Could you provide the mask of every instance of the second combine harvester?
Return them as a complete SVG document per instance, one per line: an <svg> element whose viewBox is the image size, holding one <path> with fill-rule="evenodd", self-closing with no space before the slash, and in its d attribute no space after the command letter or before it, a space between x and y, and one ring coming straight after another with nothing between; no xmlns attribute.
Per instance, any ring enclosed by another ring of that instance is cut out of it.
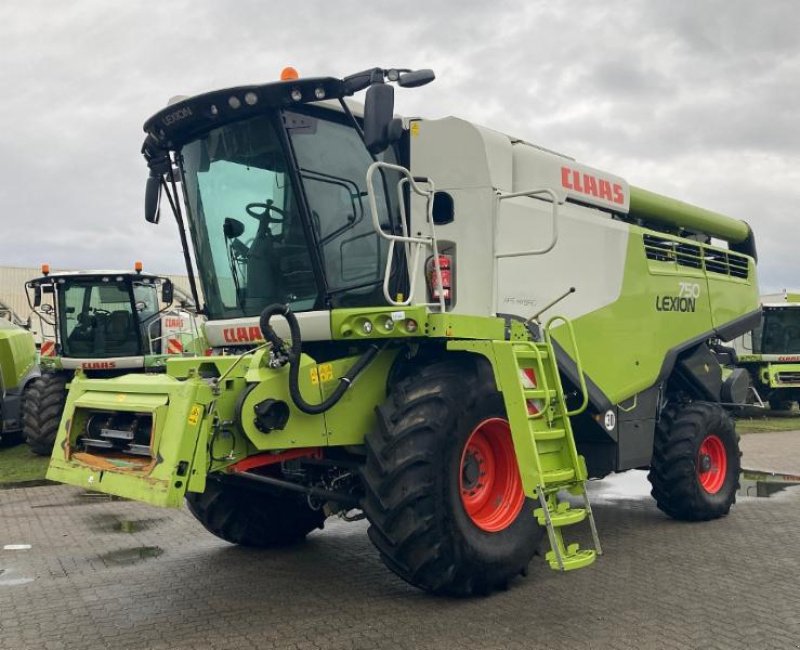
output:
<svg viewBox="0 0 800 650"><path fill-rule="evenodd" d="M160 196L170 203L202 286L208 343L227 354L169 360L165 376L124 376L106 380L74 378L48 477L159 505L180 506L185 496L192 513L210 532L233 543L267 547L299 541L331 515L369 519L369 536L389 569L415 586L438 593L469 595L503 587L526 568L545 533L550 567L565 570L589 565L600 550L585 487L587 479L633 468L649 468L653 495L662 511L679 520L707 520L728 514L738 485L739 455L735 426L720 404L745 392L733 379L724 383L712 341L741 335L759 321L754 240L748 224L629 186L624 179L462 119L394 118L392 83L411 88L433 80L433 72L372 69L342 79L285 77L280 82L226 89L176 101L147 121L144 151L150 170L145 217L157 222ZM113 421L149 436L149 457L94 445L96 423ZM582 549L563 540L564 528L588 519L596 548ZM344 98L367 88L364 110Z"/></svg>

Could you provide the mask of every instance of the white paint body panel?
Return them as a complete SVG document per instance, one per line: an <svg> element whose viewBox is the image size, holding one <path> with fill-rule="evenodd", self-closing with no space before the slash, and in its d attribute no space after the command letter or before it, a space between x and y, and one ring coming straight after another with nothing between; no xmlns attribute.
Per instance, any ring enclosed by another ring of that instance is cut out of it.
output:
<svg viewBox="0 0 800 650"><path fill-rule="evenodd" d="M61 361L63 369L75 369L79 368L92 369L132 369L144 367L144 356L130 356L128 357L112 357L99 359L95 358L70 358L62 357Z"/></svg>
<svg viewBox="0 0 800 650"><path fill-rule="evenodd" d="M562 166L618 185L623 197L621 203L591 198L596 203L623 213L628 210L629 188L623 179L580 165L570 159L456 118L418 122L411 136L411 171L414 176L427 176L434 180L436 189L448 192L454 200L455 221L435 228L442 252L455 254L455 313L483 315L507 313L528 317L574 285L577 291L556 306L552 312L572 318L603 308L618 299L622 286L628 245L629 225L612 219L610 211L573 203L560 204L558 222L559 238L554 248L546 254L494 260L494 254L542 248L552 240L552 202L542 199L522 197L498 200L499 195L545 188L553 190L562 199L577 192L562 187ZM412 203L412 232L427 233L422 199ZM417 302L426 302L426 288L422 282L414 295Z"/></svg>
<svg viewBox="0 0 800 650"><path fill-rule="evenodd" d="M209 321L205 323L205 334L209 345L214 348L250 345L263 342L263 338L260 333L258 317L243 318ZM314 311L296 314L301 329L303 341L320 341L331 340L330 311ZM288 325L283 318L276 316L271 321L272 326L280 337L286 340L290 339Z"/></svg>

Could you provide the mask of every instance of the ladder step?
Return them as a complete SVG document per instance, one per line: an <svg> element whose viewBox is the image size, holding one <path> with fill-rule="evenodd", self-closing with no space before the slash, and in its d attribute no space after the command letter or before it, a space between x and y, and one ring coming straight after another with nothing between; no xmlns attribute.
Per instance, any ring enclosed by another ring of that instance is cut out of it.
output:
<svg viewBox="0 0 800 650"><path fill-rule="evenodd" d="M585 508L571 508L569 502L560 502L556 510L550 512L550 519L553 527L560 527L567 526L579 523L586 518L587 512ZM542 508L538 508L534 510L534 515L540 525L545 526L546 520L544 512Z"/></svg>
<svg viewBox="0 0 800 650"><path fill-rule="evenodd" d="M549 353L545 350L541 350L538 354L532 351L516 350L515 349L514 353L518 361L521 360L532 360L536 361L540 358L544 360L549 358Z"/></svg>
<svg viewBox="0 0 800 650"><path fill-rule="evenodd" d="M590 549L580 550L579 545L577 543L569 545L567 551L567 555L562 555L563 569L565 571L583 568L592 564L595 560L597 555L595 551ZM549 551L546 555L546 559L552 569L557 570L561 569L553 551Z"/></svg>
<svg viewBox="0 0 800 650"><path fill-rule="evenodd" d="M558 468L560 469L549 470L542 472L542 479L545 484L559 483L569 481L575 478L575 470L572 468Z"/></svg>
<svg viewBox="0 0 800 650"><path fill-rule="evenodd" d="M556 391L551 389L547 391L543 389L523 389L523 392L525 399L536 399L551 400L555 399L556 395Z"/></svg>
<svg viewBox="0 0 800 650"><path fill-rule="evenodd" d="M532 430L533 437L537 442L560 439L565 437L566 433L565 429L561 428L550 428L552 429L540 430Z"/></svg>

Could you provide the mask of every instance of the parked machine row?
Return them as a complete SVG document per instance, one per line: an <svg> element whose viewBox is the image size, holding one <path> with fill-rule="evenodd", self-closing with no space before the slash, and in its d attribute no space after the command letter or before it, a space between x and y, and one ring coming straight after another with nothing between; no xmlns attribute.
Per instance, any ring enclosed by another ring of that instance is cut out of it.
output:
<svg viewBox="0 0 800 650"><path fill-rule="evenodd" d="M547 563L560 572L592 565L601 552L602 521L594 522L586 480L636 468L646 468L659 509L678 520L710 520L727 514L735 501L739 472L738 435L727 409L754 394L751 375L726 368L735 356L724 344L760 326L755 239L749 224L629 185L623 178L522 140L452 117L434 119L395 117L393 89L423 86L435 78L430 70L371 69L343 78L302 78L289 69L279 81L178 98L145 122L146 220L154 224L168 208L177 221L203 334L192 333L196 355L165 356L163 318L159 350L132 343L124 332L143 332L160 312L136 291L157 291L158 278L137 274L46 275L30 283L34 304L52 286L63 311L55 363L41 355L47 374L34 385L70 383L59 426L47 420L55 438L48 478L162 506L187 507L208 531L232 543L267 548L298 542L332 516L369 520L369 537L388 568L412 585L436 593L466 596L500 589L524 572L545 537ZM587 526L592 544L586 549L567 539L577 525ZM44 431L42 405L25 412ZM364 107L349 98L366 89Z"/></svg>

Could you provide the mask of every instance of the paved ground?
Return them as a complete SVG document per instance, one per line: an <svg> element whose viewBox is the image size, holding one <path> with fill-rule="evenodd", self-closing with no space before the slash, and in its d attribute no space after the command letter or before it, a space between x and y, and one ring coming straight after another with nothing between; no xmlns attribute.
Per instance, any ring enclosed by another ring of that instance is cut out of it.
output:
<svg viewBox="0 0 800 650"><path fill-rule="evenodd" d="M75 488L55 486L0 491L0 544L31 544L27 550L0 550L0 650L107 648L428 648L669 649L800 648L800 489L791 489L769 499L741 498L730 517L701 525L669 521L652 505L642 474L631 473L595 484L595 508L605 553L592 568L563 575L551 571L537 557L527 578L516 581L509 591L473 601L432 598L406 585L382 566L366 536L366 525L332 521L297 551L258 552L230 546L206 533L186 511L165 511L134 503L87 496ZM780 434L778 460L787 461L784 467L769 468L770 449L765 434L745 437L745 465L800 473L800 434Z"/></svg>

